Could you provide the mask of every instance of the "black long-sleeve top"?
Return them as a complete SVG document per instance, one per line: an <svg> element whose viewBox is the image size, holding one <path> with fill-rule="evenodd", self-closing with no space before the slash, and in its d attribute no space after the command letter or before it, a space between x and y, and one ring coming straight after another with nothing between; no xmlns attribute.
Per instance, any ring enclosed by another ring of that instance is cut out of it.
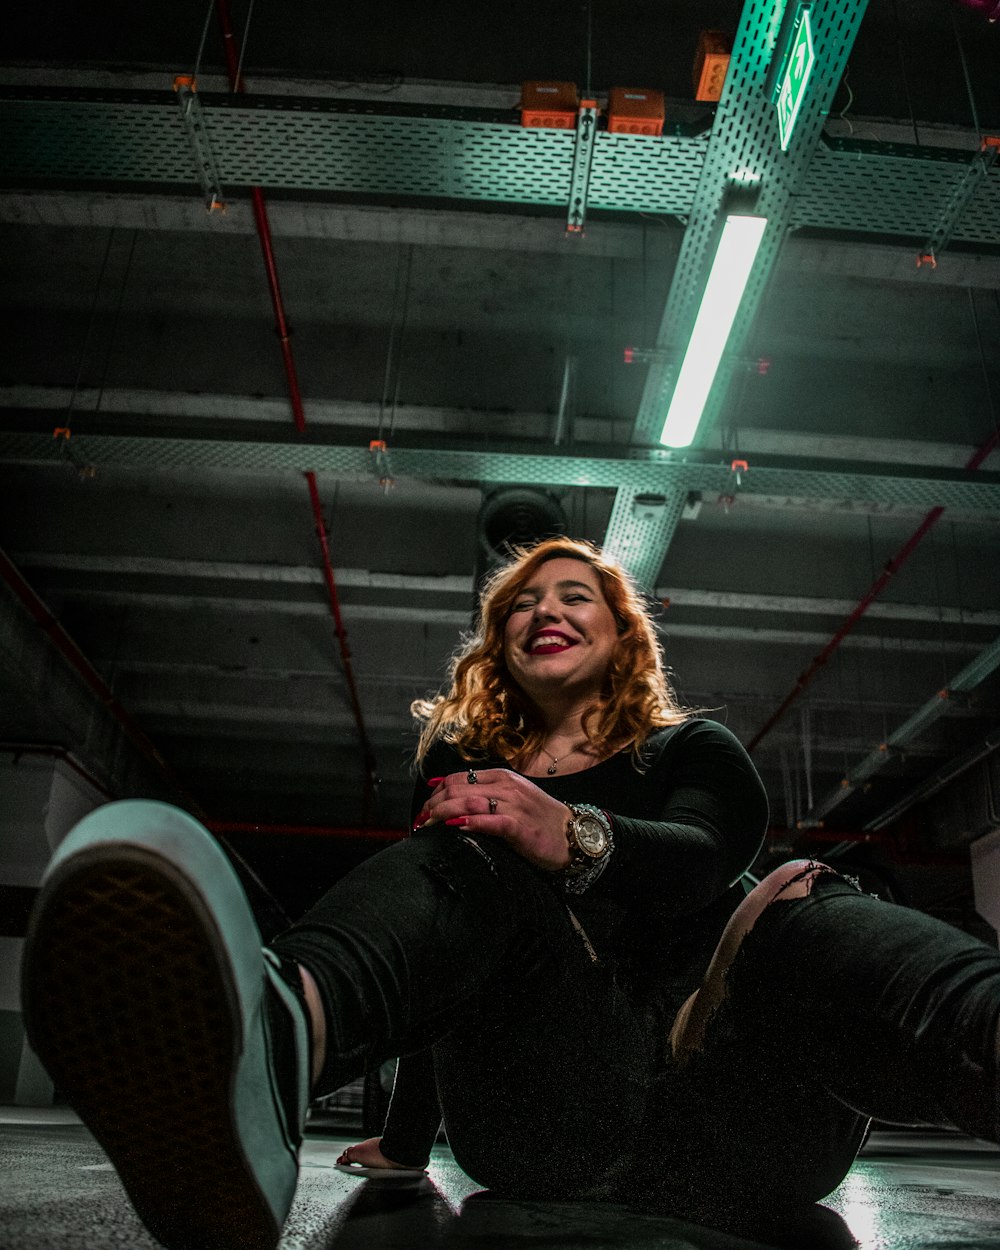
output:
<svg viewBox="0 0 1000 1250"><path fill-rule="evenodd" d="M656 731L643 743L643 772L637 771L631 748L577 773L531 778L544 792L565 802L593 804L609 813L615 848L605 871L586 893L568 900L600 958L614 961L619 974L637 994L654 1003L666 1029L683 1000L698 987L727 920L744 894L737 882L759 852L767 822L767 803L763 786L745 750L728 730L713 720L697 719ZM382 1153L398 1162L417 1167L425 1164L441 1119L429 1053L401 1058L382 1142ZM439 741L429 750L413 794L412 817L416 817L431 792L424 778L466 770L471 766L454 747ZM505 760L475 761L477 770L510 767Z"/></svg>

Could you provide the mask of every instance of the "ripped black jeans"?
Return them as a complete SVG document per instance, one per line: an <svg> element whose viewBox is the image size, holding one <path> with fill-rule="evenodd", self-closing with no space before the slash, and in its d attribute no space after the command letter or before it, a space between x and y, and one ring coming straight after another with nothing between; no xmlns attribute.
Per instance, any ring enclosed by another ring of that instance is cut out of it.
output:
<svg viewBox="0 0 1000 1250"><path fill-rule="evenodd" d="M611 968L593 959L551 882L501 843L430 829L375 856L337 883L299 923L272 944L279 954L306 965L318 984L329 1028L327 1060L318 1091L329 1092L387 1059L431 1046L449 1140L459 1165L479 1184L517 1196L638 1201L711 1223L729 1206L769 1208L820 1199L841 1181L860 1146L870 1115L897 1122L951 1125L997 1141L996 1038L1000 1001L1000 956L994 949L925 915L870 898L835 873L822 873L808 897L772 902L745 938L726 977L726 996L708 1024L696 1054L682 1065L672 1059L660 1019L625 992Z"/></svg>

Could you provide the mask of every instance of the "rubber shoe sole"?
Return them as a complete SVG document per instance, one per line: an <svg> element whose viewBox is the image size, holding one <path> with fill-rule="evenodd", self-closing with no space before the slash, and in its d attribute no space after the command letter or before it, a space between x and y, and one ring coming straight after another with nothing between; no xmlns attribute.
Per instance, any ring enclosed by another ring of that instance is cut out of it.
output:
<svg viewBox="0 0 1000 1250"><path fill-rule="evenodd" d="M187 814L163 804L129 801L107 805L88 816L61 844L46 874L26 939L22 978L25 1020L30 1043L53 1079L111 1159L142 1222L168 1250L273 1250L294 1194L300 1133L307 1105L307 1040L301 1008L269 962L238 879L211 835ZM295 1029L297 1123L288 1124L270 1059L265 992L277 994Z"/></svg>

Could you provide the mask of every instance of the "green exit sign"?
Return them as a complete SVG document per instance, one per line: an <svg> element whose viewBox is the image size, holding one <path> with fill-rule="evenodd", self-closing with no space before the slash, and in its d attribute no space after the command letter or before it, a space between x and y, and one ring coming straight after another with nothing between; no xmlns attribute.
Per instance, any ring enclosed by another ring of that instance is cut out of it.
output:
<svg viewBox="0 0 1000 1250"><path fill-rule="evenodd" d="M780 82L776 103L781 150L787 150L812 70L815 63L815 54L808 6L802 6L797 20Z"/></svg>

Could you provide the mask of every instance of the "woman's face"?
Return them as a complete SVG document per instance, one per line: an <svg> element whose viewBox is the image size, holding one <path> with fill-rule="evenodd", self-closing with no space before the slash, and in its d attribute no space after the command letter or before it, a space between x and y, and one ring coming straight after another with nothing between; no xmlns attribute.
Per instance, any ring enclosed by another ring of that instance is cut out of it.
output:
<svg viewBox="0 0 1000 1250"><path fill-rule="evenodd" d="M589 564L573 558L557 557L543 564L528 578L515 599L504 632L505 657L511 675L524 692L537 703L543 705L548 697L592 697L599 694L619 637L615 618L603 595L598 575Z"/></svg>

